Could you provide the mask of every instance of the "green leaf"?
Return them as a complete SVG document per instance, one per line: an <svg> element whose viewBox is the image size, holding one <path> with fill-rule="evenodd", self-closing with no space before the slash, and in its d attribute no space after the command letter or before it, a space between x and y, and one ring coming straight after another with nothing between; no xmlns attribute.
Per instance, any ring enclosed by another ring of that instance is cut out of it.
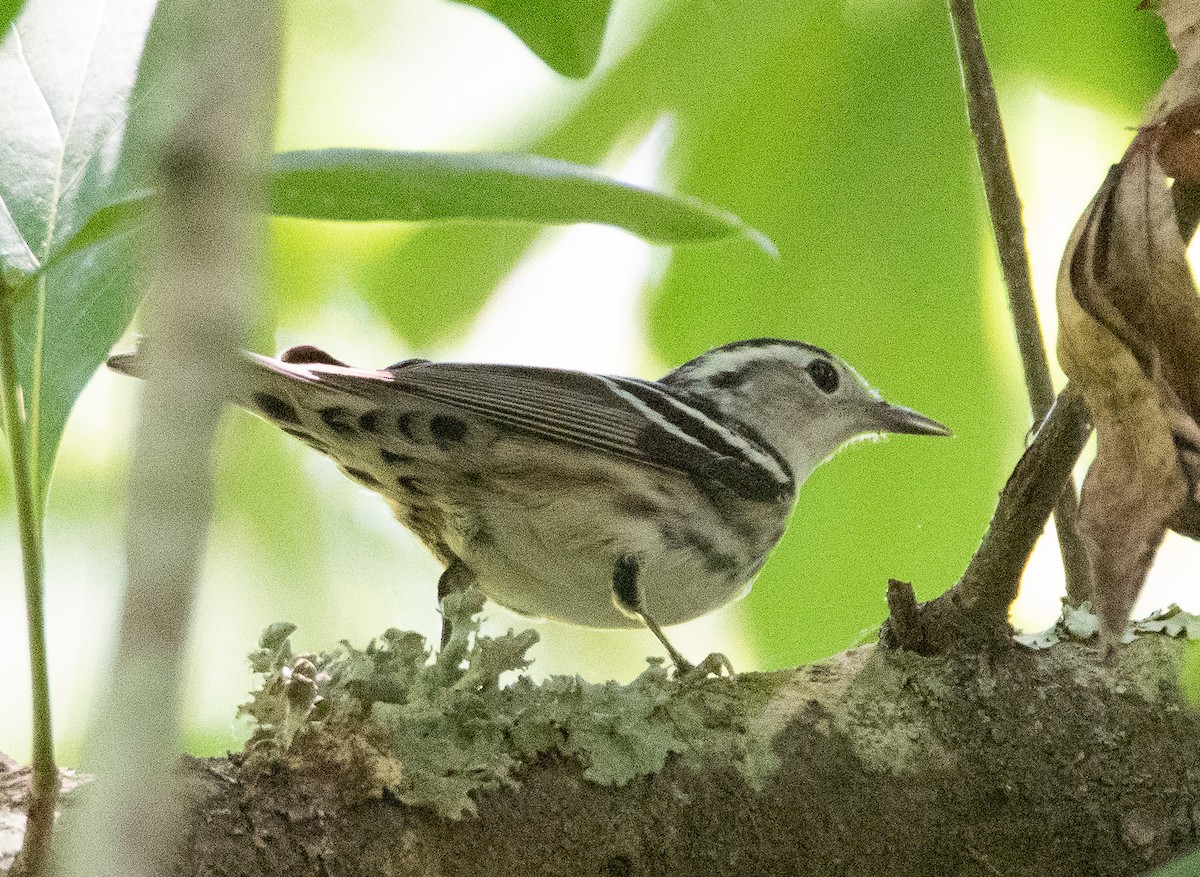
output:
<svg viewBox="0 0 1200 877"><path fill-rule="evenodd" d="M278 154L272 176L272 211L283 216L341 221L516 220L544 223L596 222L617 225L653 241L680 242L702 240L740 233L774 256L774 244L736 217L691 199L676 198L613 180L583 166L533 156L506 154L412 153L341 149ZM40 264L19 234L8 240L0 235L0 252L12 268L34 280L93 247L121 249L121 238L142 227L154 193L140 187L92 211L72 235L58 240ZM488 233L478 226L467 231L472 236ZM521 228L516 234L523 241L528 232Z"/></svg>
<svg viewBox="0 0 1200 877"><path fill-rule="evenodd" d="M1200 872L1200 853L1194 853L1188 856L1178 859L1172 863L1152 873L1149 877L1191 877Z"/></svg>
<svg viewBox="0 0 1200 877"><path fill-rule="evenodd" d="M145 221L152 194L147 190L138 190L100 208L90 215L79 230L52 249L37 270L35 277L45 274L71 257L90 247L110 243L116 237L127 234L139 229Z"/></svg>
<svg viewBox="0 0 1200 877"><path fill-rule="evenodd" d="M0 149L6 160L0 166L0 269L9 277L36 272L49 255L76 235L99 209L121 199L114 191L114 180L135 73L155 5L154 0L114 0L100 5L88 0L32 0L0 44ZM73 258L58 261L20 291L15 314L20 378L29 425L30 455L38 495L44 500L55 453L75 399L128 323L137 299L131 240L111 237Z"/></svg>
<svg viewBox="0 0 1200 877"><path fill-rule="evenodd" d="M356 221L419 221L451 219L516 220L555 224L591 222L620 226L650 241L672 243L713 239L737 233L749 238L771 255L775 249L768 239L733 215L689 198L669 196L608 178L587 167L531 155L503 153L425 153L354 149L283 152L275 157L272 179L271 213L313 219Z"/></svg>
<svg viewBox="0 0 1200 877"><path fill-rule="evenodd" d="M24 4L25 0L0 0L0 34L6 31L19 14Z"/></svg>
<svg viewBox="0 0 1200 877"><path fill-rule="evenodd" d="M476 0L464 0L468 4L485 11L504 24L550 67L564 76L579 78L588 75L594 67L598 58L611 5L609 0Z"/></svg>

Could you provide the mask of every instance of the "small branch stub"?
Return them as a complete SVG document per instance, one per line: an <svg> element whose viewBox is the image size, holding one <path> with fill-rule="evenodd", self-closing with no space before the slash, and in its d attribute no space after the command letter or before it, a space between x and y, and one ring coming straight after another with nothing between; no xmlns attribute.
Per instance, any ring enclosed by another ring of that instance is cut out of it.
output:
<svg viewBox="0 0 1200 877"><path fill-rule="evenodd" d="M888 600L891 613L880 636L886 646L929 654L1008 641L1007 609L1017 594L1020 578L1035 543L1060 497L1092 428L1086 405L1076 387L1066 386L1007 481L982 542L959 582L932 602L912 608L902 582L889 583Z"/></svg>

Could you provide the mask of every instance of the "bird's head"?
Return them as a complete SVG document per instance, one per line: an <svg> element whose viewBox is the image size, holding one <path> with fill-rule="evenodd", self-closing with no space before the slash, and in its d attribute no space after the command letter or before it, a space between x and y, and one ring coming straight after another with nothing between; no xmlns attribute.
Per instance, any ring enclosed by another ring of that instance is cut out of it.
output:
<svg viewBox="0 0 1200 877"><path fill-rule="evenodd" d="M706 352L669 373L661 382L703 398L724 415L732 417L753 428L780 453L792 469L798 484L803 481L812 470L846 443L861 437L891 433L950 436L949 428L909 408L888 403L845 361L821 348L795 341L776 339L755 339L731 343Z"/></svg>

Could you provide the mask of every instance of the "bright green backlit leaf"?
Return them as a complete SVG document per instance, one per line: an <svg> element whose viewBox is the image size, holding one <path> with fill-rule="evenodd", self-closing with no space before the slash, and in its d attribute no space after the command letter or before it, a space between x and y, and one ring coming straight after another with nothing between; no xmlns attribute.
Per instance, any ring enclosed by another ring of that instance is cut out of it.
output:
<svg viewBox="0 0 1200 877"><path fill-rule="evenodd" d="M37 276L43 275L64 262L67 258L93 246L115 243L115 239L139 228L145 220L151 196L146 190L139 190L97 210L89 216L79 230L52 250L38 269Z"/></svg>
<svg viewBox="0 0 1200 877"><path fill-rule="evenodd" d="M1192 877L1200 872L1200 853L1196 853L1177 860L1155 872L1149 877Z"/></svg>
<svg viewBox="0 0 1200 877"><path fill-rule="evenodd" d="M99 209L115 200L113 182L134 78L154 7L154 0L114 0L100 5L89 0L35 0L27 5L18 24L7 31L0 47L0 152L0 267L7 277L35 272L48 255L73 238ZM18 295L15 317L20 378L29 426L30 456L40 496L44 498L55 453L72 405L97 366L127 324L137 298L129 238L106 238L104 244L50 267Z"/></svg>
<svg viewBox="0 0 1200 877"><path fill-rule="evenodd" d="M463 0L468 4L483 10L504 24L550 67L562 75L577 78L589 75L598 58L611 5L610 0L504 0Z"/></svg>
<svg viewBox="0 0 1200 877"><path fill-rule="evenodd" d="M734 216L691 199L676 198L613 180L583 166L534 156L510 154L416 153L342 149L277 155L272 175L272 212L285 216L340 221L516 220L541 223L597 222L619 226L653 241L684 242L741 234L774 256L772 242ZM84 251L117 251L127 236L143 225L153 194L141 188L93 211L71 236L58 239L40 265L19 233L6 234L0 224L0 244L12 269L42 278Z"/></svg>
<svg viewBox="0 0 1200 877"><path fill-rule="evenodd" d="M0 33L7 30L20 12L24 4L24 0L0 0Z"/></svg>
<svg viewBox="0 0 1200 877"><path fill-rule="evenodd" d="M650 241L678 243L743 234L768 253L775 253L770 241L733 215L688 198L672 197L608 178L587 167L531 155L502 153L424 153L347 149L281 153L276 156L272 177L271 211L277 215L326 220L369 221L420 221L446 219L514 220L556 224L591 222L620 226Z"/></svg>

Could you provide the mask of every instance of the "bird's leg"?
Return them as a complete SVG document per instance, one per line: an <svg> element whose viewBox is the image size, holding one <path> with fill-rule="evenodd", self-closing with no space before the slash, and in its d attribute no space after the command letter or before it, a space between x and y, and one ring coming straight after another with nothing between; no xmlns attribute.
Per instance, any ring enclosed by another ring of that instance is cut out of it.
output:
<svg viewBox="0 0 1200 877"><path fill-rule="evenodd" d="M458 558L453 558L438 580L437 593L438 604L440 609L445 598L451 594L464 591L472 584L474 577L469 568ZM452 631L452 623L443 611L442 626L440 642L440 647L444 649L449 642Z"/></svg>
<svg viewBox="0 0 1200 877"><path fill-rule="evenodd" d="M639 582L639 564L636 558L630 555L624 555L618 558L614 566L612 585L613 598L619 609L640 619L664 646L676 668L677 675L689 674L696 669L669 641L659 625L645 610L642 589ZM707 658L702 666L708 667L710 662Z"/></svg>

